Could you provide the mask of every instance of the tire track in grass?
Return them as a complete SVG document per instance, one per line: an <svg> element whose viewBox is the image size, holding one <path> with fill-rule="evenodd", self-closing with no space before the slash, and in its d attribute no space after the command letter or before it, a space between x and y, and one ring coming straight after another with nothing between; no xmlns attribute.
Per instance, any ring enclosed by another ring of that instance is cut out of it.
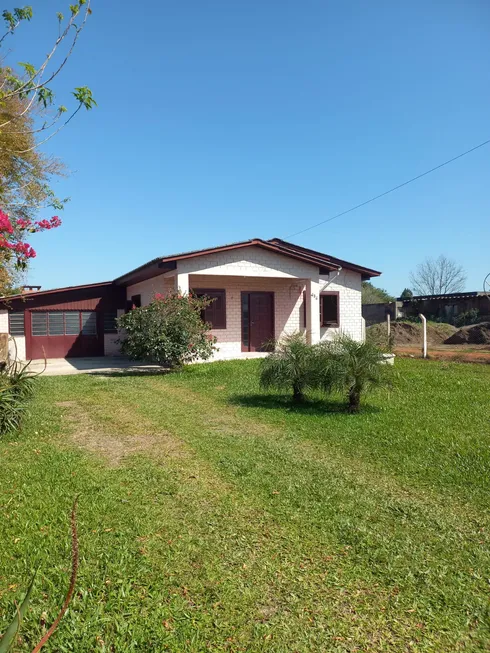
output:
<svg viewBox="0 0 490 653"><path fill-rule="evenodd" d="M450 635L456 622L461 642L467 638L466 612L483 612L481 597L484 585L470 572L477 574L487 556L475 550L476 543L470 538L486 536L477 533L476 524L465 524L459 509L441 514L439 502L434 497L407 490L397 482L363 465L352 468L352 461L293 441L289 435L246 418L234 408L224 407L197 393L170 385L163 380L146 379L144 383L131 384L131 398L137 399L139 412L186 441L198 452L197 468L202 470L203 456L212 470L233 484L233 517L236 522L250 522L247 506L254 505L253 514L265 517L273 536L272 551L280 550L283 564L285 551L279 545L284 539L295 560L310 556L314 573L300 573L303 578L321 578L334 592L328 598L344 617L351 607L357 621L360 613L369 616L360 631L365 639L371 623L377 621L386 641L407 632L420 643L420 623L432 633L426 642L428 646L437 632L455 647L457 639ZM318 566L322 551L335 560L336 570ZM125 403L128 389L122 385L115 388L112 398ZM311 600L302 596L303 609L315 611ZM450 564L461 561L468 567L453 571ZM288 591L299 582L286 575ZM274 596L281 596L281 583L276 580ZM312 599L320 590L313 586L307 590ZM356 608L356 593L363 597L361 609ZM297 474L283 473L288 467L297 470ZM339 602L339 593L345 592L347 599ZM263 560L268 554L262 550L258 559ZM266 605L262 612L274 614ZM373 617L373 606L380 614Z"/></svg>

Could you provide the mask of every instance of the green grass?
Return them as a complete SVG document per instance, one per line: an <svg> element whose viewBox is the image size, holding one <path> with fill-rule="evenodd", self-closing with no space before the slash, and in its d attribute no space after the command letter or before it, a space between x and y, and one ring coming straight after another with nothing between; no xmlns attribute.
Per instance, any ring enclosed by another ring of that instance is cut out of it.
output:
<svg viewBox="0 0 490 653"><path fill-rule="evenodd" d="M346 414L337 398L326 404L317 398L297 408L285 396L259 393L256 361L191 366L182 373L158 376L83 376L42 378L23 433L0 441L0 632L6 627L35 567L40 569L17 651L29 651L42 632L42 622L53 619L66 591L70 567L69 511L74 496L79 492L80 567L75 598L47 651L272 651L276 652L331 651L487 651L490 640L489 591L490 367L397 359L395 387L374 393L359 416Z"/></svg>

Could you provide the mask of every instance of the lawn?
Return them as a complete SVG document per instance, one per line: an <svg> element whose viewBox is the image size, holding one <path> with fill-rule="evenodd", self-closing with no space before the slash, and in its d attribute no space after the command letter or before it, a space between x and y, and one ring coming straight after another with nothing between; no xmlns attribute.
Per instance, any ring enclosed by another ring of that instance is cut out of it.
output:
<svg viewBox="0 0 490 653"><path fill-rule="evenodd" d="M0 440L0 633L4 629L36 566L39 570L30 609L23 624L17 651L30 651L63 600L70 571L69 510L75 495L79 494L80 567L75 598L47 650L60 652L125 651L268 651L272 652L335 651L488 651L490 639L489 596L490 366L398 359L394 388L376 391L359 416L346 414L337 398L326 405L317 398L297 409L283 395L258 393L256 360L191 366L181 373L155 376L72 376L41 379L23 433Z"/></svg>

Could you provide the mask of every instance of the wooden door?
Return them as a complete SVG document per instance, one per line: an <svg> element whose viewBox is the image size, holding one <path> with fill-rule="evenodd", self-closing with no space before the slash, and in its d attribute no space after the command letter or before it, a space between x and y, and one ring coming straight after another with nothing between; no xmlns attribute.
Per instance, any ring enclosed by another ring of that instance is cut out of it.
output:
<svg viewBox="0 0 490 653"><path fill-rule="evenodd" d="M248 351L254 352L269 351L272 347L272 342L274 338L274 294L267 292L252 292L248 293L249 299L249 344Z"/></svg>

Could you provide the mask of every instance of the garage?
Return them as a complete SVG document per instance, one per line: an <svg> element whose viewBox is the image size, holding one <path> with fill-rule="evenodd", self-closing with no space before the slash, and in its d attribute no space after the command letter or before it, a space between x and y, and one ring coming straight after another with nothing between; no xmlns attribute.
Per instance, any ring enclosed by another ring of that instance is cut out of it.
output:
<svg viewBox="0 0 490 653"><path fill-rule="evenodd" d="M19 358L31 359L54 358L71 358L101 356L114 352L113 342L117 337L116 319L119 312L124 310L126 304L125 289L116 286L111 282L25 293L2 301L8 313L8 331L15 339Z"/></svg>
<svg viewBox="0 0 490 653"><path fill-rule="evenodd" d="M92 356L100 356L104 354L103 337L97 324L99 316L98 311L65 311L61 310L51 311L28 311L26 323L27 328L30 332L27 342L27 349L30 353L29 358L35 359L44 357L44 351L47 358L62 358Z"/></svg>

